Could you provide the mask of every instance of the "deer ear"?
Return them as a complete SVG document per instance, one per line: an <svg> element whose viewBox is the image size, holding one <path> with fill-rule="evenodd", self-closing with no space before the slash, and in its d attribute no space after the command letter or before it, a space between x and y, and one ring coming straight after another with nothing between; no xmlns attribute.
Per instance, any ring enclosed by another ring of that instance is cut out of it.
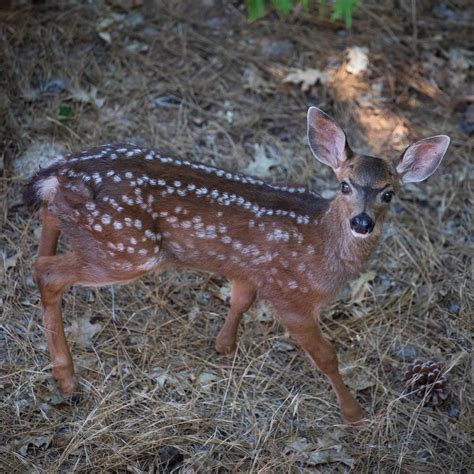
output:
<svg viewBox="0 0 474 474"><path fill-rule="evenodd" d="M439 165L450 143L450 138L445 135L438 135L421 140L409 146L403 154L401 162L397 165L396 169L403 184L413 182L421 182L433 174Z"/></svg>
<svg viewBox="0 0 474 474"><path fill-rule="evenodd" d="M308 111L307 119L308 137L309 145L312 152L316 159L334 169L338 169L347 158L345 150L346 144L346 137L344 132L340 126L330 117L325 113L316 107L310 107Z"/></svg>

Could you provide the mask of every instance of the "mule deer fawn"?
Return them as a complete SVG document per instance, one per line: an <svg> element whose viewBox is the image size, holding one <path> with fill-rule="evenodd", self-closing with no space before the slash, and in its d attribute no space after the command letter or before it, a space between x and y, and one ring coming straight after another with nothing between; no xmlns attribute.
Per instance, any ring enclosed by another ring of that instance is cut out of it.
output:
<svg viewBox="0 0 474 474"><path fill-rule="evenodd" d="M239 322L257 296L271 303L280 321L313 362L328 378L337 396L344 421L356 425L362 424L364 412L346 386L339 372L335 348L322 336L318 320L320 310L335 298L342 285L362 271L378 239L392 198L403 183L423 181L436 170L449 144L449 137L441 135L419 141L409 147L397 162L354 153L347 144L345 133L329 116L314 106L308 110L308 132L309 146L315 158L333 169L340 184L340 190L333 200L327 200L304 188L271 184L258 179L229 172L204 164L164 156L155 150L143 149L130 144L107 145L70 155L38 173L31 181L25 193L26 202L40 211L42 229L35 269L35 279L39 287L44 314L45 333L53 366L52 373L64 394L72 394L77 386L73 363L64 332L61 311L62 294L70 285L98 286L128 282L150 272L172 267L186 267L219 273L233 282L228 316L216 339L217 352L230 355L235 349ZM60 231L69 238L70 251L62 255L55 255Z"/></svg>

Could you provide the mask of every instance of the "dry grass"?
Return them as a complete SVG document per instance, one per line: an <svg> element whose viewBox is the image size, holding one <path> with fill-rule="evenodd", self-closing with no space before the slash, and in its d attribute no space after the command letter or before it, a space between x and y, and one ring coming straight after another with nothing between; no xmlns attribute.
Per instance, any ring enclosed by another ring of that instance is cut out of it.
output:
<svg viewBox="0 0 474 474"><path fill-rule="evenodd" d="M187 6L160 5L157 12L143 6L127 11L119 7L127 2L112 1L86 6L71 1L59 8L51 3L0 13L2 73L0 77L0 112L5 161L2 196L4 266L0 328L0 470L10 472L262 472L348 472L414 472L469 472L472 393L469 388L470 370L472 295L469 243L469 178L472 143L457 127L458 116L414 75L425 52L443 56L450 47L467 47L467 25L441 29L442 21L429 16L418 18L419 43L414 45L410 15L397 17L375 5L354 21L357 31L347 36L312 18L292 18L282 23L273 18L249 26L236 6L206 8L206 2L184 2ZM65 404L50 382L50 367L42 332L38 291L30 278L39 224L20 203L25 180L14 173L13 163L33 143L58 143L70 150L111 141L127 140L171 149L173 153L241 171L249 164L256 143L279 155L279 165L272 169L272 178L300 181L316 189L331 189L330 172L313 163L304 143L305 109L314 102L347 125L357 144L378 151L400 149L415 137L447 132L454 140L441 168L427 184L410 187L394 205L394 217L372 263L360 282L324 315L325 330L338 349L348 381L372 419L369 429L358 432L342 427L335 399L326 382L278 327L262 304L245 316L236 357L230 360L216 355L213 342L226 314L226 283L215 275L187 272L150 276L129 286L92 290L76 287L65 295L65 320L85 397L75 406ZM285 67L324 67L329 61L344 60L344 48L353 44L370 46L370 74L357 78L346 75L341 64L330 87L317 86L307 95L277 79ZM414 355L446 362L452 391L447 403L436 409L423 407L403 393L402 374ZM291 53L270 53L264 41L291 41ZM467 95L467 78L444 92L456 96ZM384 84L383 93L362 102L378 80ZM73 107L68 121L57 116L62 103ZM97 27L114 14L124 15L108 26ZM112 33L110 45L98 36L97 30ZM328 463L318 464L315 460L321 452L329 453ZM74 327L89 327L92 343ZM78 100L77 90L88 92L89 96ZM65 87L51 85L53 80L65 81Z"/></svg>

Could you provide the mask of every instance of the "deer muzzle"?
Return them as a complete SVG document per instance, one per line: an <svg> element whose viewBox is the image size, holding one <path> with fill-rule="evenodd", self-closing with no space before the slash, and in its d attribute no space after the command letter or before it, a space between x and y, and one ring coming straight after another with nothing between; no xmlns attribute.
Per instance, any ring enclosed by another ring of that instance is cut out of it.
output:
<svg viewBox="0 0 474 474"><path fill-rule="evenodd" d="M371 233L373 229L375 224L371 217L365 213L361 213L353 217L350 222L351 228L354 232L363 235Z"/></svg>

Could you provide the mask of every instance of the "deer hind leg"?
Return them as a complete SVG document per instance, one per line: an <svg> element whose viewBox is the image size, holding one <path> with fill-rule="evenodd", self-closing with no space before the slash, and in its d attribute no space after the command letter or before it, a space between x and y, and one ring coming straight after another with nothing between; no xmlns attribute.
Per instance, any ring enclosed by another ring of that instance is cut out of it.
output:
<svg viewBox="0 0 474 474"><path fill-rule="evenodd" d="M230 302L230 306L228 314L224 324L219 333L216 339L216 348L219 353L223 355L231 355L235 352L236 346L236 340L239 323L244 313L248 310L255 300L256 296L256 291L254 287L248 283L241 281L234 281L233 284Z"/></svg>
<svg viewBox="0 0 474 474"><path fill-rule="evenodd" d="M337 396L343 418L346 423L355 426L363 426L364 422L365 414L362 408L349 391L343 380L338 367L338 361L336 352L334 348L322 335L319 325L312 316L282 315L280 318L282 323L307 354L312 362L327 376Z"/></svg>
<svg viewBox="0 0 474 474"><path fill-rule="evenodd" d="M58 219L51 214L45 206L43 206L40 211L40 216L42 224L41 235L39 243L37 257L45 256L52 256L56 254L57 243L60 233Z"/></svg>
<svg viewBox="0 0 474 474"><path fill-rule="evenodd" d="M74 252L59 256L39 256L35 264L35 278L39 288L41 297L45 335L53 367L52 374L62 392L67 395L73 394L77 386L72 357L65 336L61 312L62 295L68 287L79 280L78 270L80 263ZM53 246L54 235L52 231L43 241L42 233L43 250L47 249L51 250Z"/></svg>

